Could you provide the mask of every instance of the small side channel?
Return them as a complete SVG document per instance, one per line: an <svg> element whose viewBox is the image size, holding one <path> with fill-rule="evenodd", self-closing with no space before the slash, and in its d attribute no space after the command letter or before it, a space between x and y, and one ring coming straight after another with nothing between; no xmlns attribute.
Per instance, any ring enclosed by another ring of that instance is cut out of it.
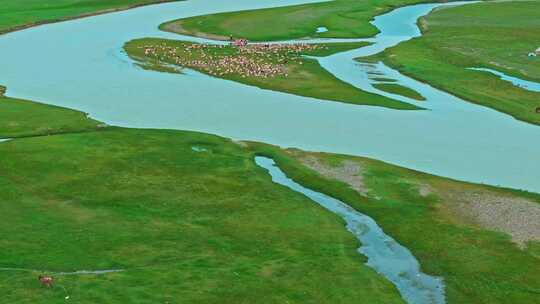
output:
<svg viewBox="0 0 540 304"><path fill-rule="evenodd" d="M499 71L493 70L494 69L482 68L467 68L470 70L480 71L489 73L493 74L497 76L501 79L505 81L511 82L513 85L524 89L530 91L536 92L540 92L540 83L531 81L524 80L516 77L509 76Z"/></svg>
<svg viewBox="0 0 540 304"><path fill-rule="evenodd" d="M326 209L338 215L345 220L347 229L363 244L357 251L368 258L366 265L372 268L392 282L396 286L404 300L408 303L420 304L431 303L436 304L445 303L444 284L441 278L430 276L422 273L418 262L408 249L402 246L391 237L385 234L373 219L357 211L343 202L331 197L304 187L286 176L272 159L258 156L254 159L257 165L268 170L273 182L287 187L306 196Z"/></svg>

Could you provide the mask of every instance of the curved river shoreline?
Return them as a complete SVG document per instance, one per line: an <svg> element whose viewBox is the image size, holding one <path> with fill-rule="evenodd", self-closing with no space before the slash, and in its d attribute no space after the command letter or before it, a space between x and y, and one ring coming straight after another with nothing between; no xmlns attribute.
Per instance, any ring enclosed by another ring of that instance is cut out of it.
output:
<svg viewBox="0 0 540 304"><path fill-rule="evenodd" d="M364 56L420 34L415 24L417 19L441 4L423 4L401 8L376 18L374 22L381 32L374 40L374 45L320 59L321 65L339 78L365 90L413 103L409 99L384 93L373 88L368 71L374 71L399 80L400 84L413 88L428 99L418 104L429 111L402 111L321 101L247 86L191 72L182 75L153 72L136 68L122 51L123 43L136 38L151 37L182 39L187 37L159 31L156 27L167 20L218 12L297 4L316 1L286 0L269 0L262 4L247 0L236 0L223 3L207 0L191 0L185 2L169 3L138 8L132 10L42 26L0 36L0 83L7 86L9 96L39 101L88 112L94 118L109 124L128 127L178 129L198 131L220 135L238 140L251 140L314 151L321 151L365 156L446 177L540 192L540 128L515 120L507 115L469 103L406 77L381 64L364 66L351 60L355 57Z"/></svg>

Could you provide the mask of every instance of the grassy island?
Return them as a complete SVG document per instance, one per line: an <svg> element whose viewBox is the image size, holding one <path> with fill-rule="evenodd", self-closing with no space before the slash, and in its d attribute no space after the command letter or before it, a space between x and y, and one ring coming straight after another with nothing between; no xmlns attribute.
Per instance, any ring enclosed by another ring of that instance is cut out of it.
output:
<svg viewBox="0 0 540 304"><path fill-rule="evenodd" d="M465 100L496 109L526 122L540 125L540 115L535 110L540 107L540 93L527 91L488 73L467 69L473 67L491 68L516 77L540 82L540 56L528 57L529 53L534 52L540 45L539 17L540 1L500 1L439 8L418 23L424 33L422 37L405 42L371 58L379 60L407 75L451 93ZM287 7L215 14L181 19L162 24L161 29L189 35L225 40L229 35L260 41L294 39L306 37L356 38L375 35L377 31L368 21L375 16L402 5L417 3L423 1L371 1L335 0L328 2ZM329 28L327 32L315 33L318 26ZM269 22L276 25L271 27L263 26Z"/></svg>
<svg viewBox="0 0 540 304"><path fill-rule="evenodd" d="M376 88L386 92L403 96L417 100L422 101L426 99L421 95L421 94L414 90L404 86L398 84L392 83L377 83L373 85Z"/></svg>
<svg viewBox="0 0 540 304"><path fill-rule="evenodd" d="M337 38L352 38L369 37L377 34L377 29L368 22L374 17L399 6L423 2L422 0L392 0L370 1L342 0L334 0L320 3L236 12L214 14L181 19L165 23L160 28L164 30L188 35L225 40L231 35L236 38L244 38L255 41L264 41L294 39L310 37ZM317 28L323 26L329 31L317 33Z"/></svg>
<svg viewBox="0 0 540 304"><path fill-rule="evenodd" d="M363 91L338 79L320 66L316 60L304 56L324 56L337 52L359 47L366 44L365 42L316 45L298 44L249 44L245 46L219 45L207 45L181 41L147 38L131 41L125 45L125 49L129 56L138 61L145 67L162 71L168 69L169 64L190 68L217 77L232 80L257 87L326 100L365 105L380 106L397 109L409 110L420 109L416 106Z"/></svg>

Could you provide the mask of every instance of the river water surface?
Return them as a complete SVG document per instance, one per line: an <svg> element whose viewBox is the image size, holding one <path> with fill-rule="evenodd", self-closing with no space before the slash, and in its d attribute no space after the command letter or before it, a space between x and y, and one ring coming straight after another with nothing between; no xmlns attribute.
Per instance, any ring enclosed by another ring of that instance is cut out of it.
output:
<svg viewBox="0 0 540 304"><path fill-rule="evenodd" d="M424 4L401 8L377 18L374 23L382 32L372 40L374 45L320 59L321 64L339 78L365 90L420 105L429 110L421 111L404 111L323 101L260 89L191 72L181 75L147 71L136 67L122 51L123 44L131 39L145 37L182 38L186 37L158 31L157 26L161 23L173 19L210 13L305 3L301 0L271 0L265 1L239 0L222 1L204 0L189 1L148 6L126 11L37 27L0 36L0 83L8 87L8 95L81 110L106 123L128 127L159 128L193 130L216 134L239 140L252 140L315 151L323 151L365 156L439 175L463 180L500 185L540 192L540 127L520 122L507 115L469 103L406 77L382 64L366 65L355 62L351 58L373 54L399 42L421 34L414 22L440 4ZM373 89L369 71L383 74L421 93L428 100L421 103Z"/></svg>

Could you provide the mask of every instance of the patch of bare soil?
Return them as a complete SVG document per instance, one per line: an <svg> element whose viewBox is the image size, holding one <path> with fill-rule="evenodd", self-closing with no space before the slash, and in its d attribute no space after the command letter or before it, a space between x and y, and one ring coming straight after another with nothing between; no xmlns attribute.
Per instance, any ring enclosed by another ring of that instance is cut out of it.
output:
<svg viewBox="0 0 540 304"><path fill-rule="evenodd" d="M426 197L433 193L433 188L432 190L431 186L424 184L422 184L418 186L418 190L419 194L423 197Z"/></svg>
<svg viewBox="0 0 540 304"><path fill-rule="evenodd" d="M419 28L420 28L422 32L426 32L428 31L429 27L428 21L424 18L420 18L419 21Z"/></svg>
<svg viewBox="0 0 540 304"><path fill-rule="evenodd" d="M341 166L335 167L324 164L321 160L313 156L306 156L299 159L306 166L318 172L325 177L338 180L346 183L353 189L363 195L367 195L368 190L364 183L362 167L357 162L346 160L341 163Z"/></svg>
<svg viewBox="0 0 540 304"><path fill-rule="evenodd" d="M249 146L247 142L238 140L233 140L232 142L235 144L239 145L240 147L247 148Z"/></svg>
<svg viewBox="0 0 540 304"><path fill-rule="evenodd" d="M540 241L540 204L528 200L523 198L508 196L501 196L491 192L458 191L454 190L447 197L453 202L447 205L458 215L474 222L482 227L492 230L503 232L509 234L514 242L521 248L525 248L528 241Z"/></svg>

